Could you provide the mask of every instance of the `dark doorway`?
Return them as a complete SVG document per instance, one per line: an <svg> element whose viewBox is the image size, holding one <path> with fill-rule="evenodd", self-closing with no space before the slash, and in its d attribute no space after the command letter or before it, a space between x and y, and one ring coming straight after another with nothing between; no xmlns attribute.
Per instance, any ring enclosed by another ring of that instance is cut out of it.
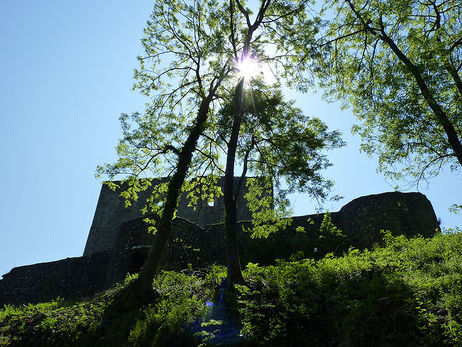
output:
<svg viewBox="0 0 462 347"><path fill-rule="evenodd" d="M150 247L151 246L139 246L132 248L130 254L129 269L129 273L138 273L144 264L146 260Z"/></svg>

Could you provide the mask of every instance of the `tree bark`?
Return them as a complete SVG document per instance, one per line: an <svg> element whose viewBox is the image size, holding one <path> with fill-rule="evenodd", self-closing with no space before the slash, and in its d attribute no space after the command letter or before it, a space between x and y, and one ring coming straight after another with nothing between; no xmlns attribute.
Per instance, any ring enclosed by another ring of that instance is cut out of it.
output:
<svg viewBox="0 0 462 347"><path fill-rule="evenodd" d="M235 284L243 284L244 280L242 275L240 263L237 232L237 210L234 183L234 168L236 151L243 111L242 98L244 82L244 78L241 78L236 88L234 98L234 119L230 138L227 149L227 157L224 181L224 203L225 207L224 228L227 246L227 251L226 255L227 261L227 285L229 289Z"/></svg>

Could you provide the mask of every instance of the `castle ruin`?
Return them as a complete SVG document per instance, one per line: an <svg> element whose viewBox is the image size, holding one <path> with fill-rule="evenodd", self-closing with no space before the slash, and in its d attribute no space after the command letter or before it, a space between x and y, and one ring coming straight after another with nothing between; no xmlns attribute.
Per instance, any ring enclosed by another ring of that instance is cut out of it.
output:
<svg viewBox="0 0 462 347"><path fill-rule="evenodd" d="M143 264L147 253L154 240L155 235L149 234L141 212L143 200L150 192L146 191L134 205L127 209L118 191L113 191L103 184L83 256L14 268L0 280L0 305L11 304L33 303L50 300L58 296L67 299L78 299L106 289L116 282L124 279L127 273L137 272ZM395 235L432 237L439 227L431 202L422 193L410 193L390 192L361 197L353 200L336 212L331 213L332 222L345 234L349 246L353 246L360 249L373 247L382 240L381 230L389 230ZM161 266L165 269L201 268L213 263L224 264L225 244L222 219L224 208L222 198L217 198L213 204L203 203L195 210L189 206L186 196L181 197L177 217L173 222L168 245L162 257ZM248 233L240 232L239 241L241 260L243 265L251 261L270 265L276 258L288 259L295 253L310 258L318 258L322 256L317 249L319 238L319 230L324 214L309 215L293 217L291 226L264 239L253 239ZM250 215L241 192L238 202L240 225L250 226ZM298 227L302 227L306 230L300 233Z"/></svg>

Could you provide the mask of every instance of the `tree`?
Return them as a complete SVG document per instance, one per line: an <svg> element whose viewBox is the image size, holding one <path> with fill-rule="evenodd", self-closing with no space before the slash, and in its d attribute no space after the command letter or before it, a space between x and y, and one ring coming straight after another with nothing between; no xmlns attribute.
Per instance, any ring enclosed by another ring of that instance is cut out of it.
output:
<svg viewBox="0 0 462 347"><path fill-rule="evenodd" d="M313 33L305 27L303 28L298 24L306 22L306 9L307 1L293 1L295 2L262 0L253 20L251 10L243 5L240 0L230 1L230 26L231 30L230 41L236 63L254 60L270 62L274 68L281 70L283 79L289 82L294 82L300 87L306 87L307 81L300 72L305 68L298 52L302 52L298 43L290 37L297 30L302 30L307 37ZM228 104L227 114L232 121L227 126L230 131L228 135L229 140L225 141L226 151L226 166L224 174L224 183L225 221L224 226L227 243L228 287L232 287L234 283L243 283L240 265L237 238L237 219L236 196L240 192L234 185L234 172L241 129L245 114L254 114L264 112L262 108L255 107L254 99L250 104L255 108L249 110L249 99L246 94L245 84L251 82L245 80L247 76L242 75L236 86L232 99ZM257 172L266 176L269 180L268 188L274 179L279 179L276 169L277 165L284 166L283 162L291 162L291 155L300 155L292 158L298 164L293 165L292 170L288 169L286 173L299 173L302 177L295 180L307 183L308 179L315 181L318 176L316 170L312 170L309 175L304 175L312 163L307 162L301 163L305 159L309 159L302 150L297 153L285 152L290 155L282 160L277 161L274 154L277 150L284 152L281 146L267 152L266 156L260 151L260 159L267 162ZM328 144L327 134L318 128L319 133L308 132L313 135L311 141L305 137L299 146L307 145L307 151L315 152ZM247 133L252 139L252 143L245 149L243 176L247 170L249 156L255 148L264 147L259 141L258 134L255 127L253 132ZM275 108L273 103L273 108L265 111L272 111L270 116L266 116L266 124L259 122L263 117L253 119L259 125L272 129L270 118L289 114L293 108L288 107L288 111ZM270 56L267 52L272 44L279 50L278 54ZM314 124L309 122L304 128L301 122L299 126L302 130L297 134L301 138L301 134ZM276 145L277 140L272 138L273 134L266 132L268 142L273 140L272 146ZM271 203L266 205L266 211L265 216L274 215L268 208L273 207ZM283 105L288 106L279 95L274 100ZM317 148L313 143L326 135ZM286 131L282 137L287 141L290 132ZM327 187L325 185L318 187L318 193ZM294 148L286 143L282 145L287 149ZM320 160L315 163L322 166L324 160ZM252 167L257 169L257 164ZM266 225L271 221L266 220ZM254 206L254 212L258 211ZM264 214L259 211L260 216Z"/></svg>
<svg viewBox="0 0 462 347"><path fill-rule="evenodd" d="M238 82L235 90L232 104L233 108L233 119L230 137L227 146L227 155L224 179L224 202L225 206L224 227L227 244L227 269L228 287L232 287L234 283L238 283L243 284L244 281L241 272L237 239L237 211L234 184L234 176L235 156L244 107L243 101L244 79L243 75ZM261 25L271 1L269 0L262 0L255 19L252 24L250 17L250 11L243 6L239 0L235 0L240 13L245 17L245 23L247 28L246 33L243 37L242 55L238 57L238 35L239 25L235 25L234 1L230 0L230 24L231 34L230 39L236 61L240 60L249 59L252 37Z"/></svg>
<svg viewBox="0 0 462 347"><path fill-rule="evenodd" d="M323 178L320 172L330 165L322 151L343 145L337 132L328 132L325 124L320 119L308 117L291 102L286 102L277 86L268 86L258 79L253 79L249 84L247 92L243 92L243 99L240 117L239 141L230 146L233 131L236 123L234 99L223 107L218 124L216 137L218 145L227 149L227 169L231 164L234 168L234 158L236 157L242 166L241 179L231 191L233 220L225 220L225 231L236 244L236 249L228 249L228 256L233 260L227 263L235 268L228 269L228 286L239 283L242 277L239 262L237 247L236 196L241 193L241 185L248 171L259 178L248 180L248 192L245 197L248 201L248 206L253 215L251 233L256 237L267 237L268 234L286 226L291 221L286 218L288 202L286 196L288 192L302 191L319 200L325 200L333 182ZM265 193L274 190L274 197ZM230 162L230 147L233 157ZM228 205L225 212L228 213L230 206ZM281 185L282 180L285 184L283 189ZM224 196L231 193L225 191Z"/></svg>
<svg viewBox="0 0 462 347"><path fill-rule="evenodd" d="M148 200L144 212L155 212L160 217L152 227L156 230L156 238L138 278L127 287L123 299L127 306L137 305L150 297L152 280L157 268L168 237L181 191L188 188L194 194L194 184L202 184L202 178L193 183L188 182L188 171L197 172L201 169L204 174L214 173L215 166L210 164L218 159L218 152L203 134L206 129L213 128L218 112L230 95L240 95L239 89L244 85L235 79L235 63L250 52L258 52L264 59L273 61L274 68L279 70L281 76L289 76L295 63L300 56L294 49L284 43L277 43L278 53L270 57L264 51L264 46L274 44L270 39L278 35L288 35L295 16L304 17L304 8L306 1L261 1L255 22L250 21L251 11L243 6L240 1L232 0L223 3L217 0L196 0L186 1L156 1L142 41L145 49L145 56L139 57L140 69L135 71L135 87L151 99L144 114L122 115L122 127L124 135L118 146L119 160L114 164L99 168L99 172L108 174L111 179L120 174L128 176L129 189L123 193L129 205L131 199L137 199L140 191L148 188L153 182L147 178L139 179L145 175L161 176L166 173L169 178L168 183L154 187L154 194ZM306 83L302 75L291 78L289 82L302 86ZM235 13L233 5L239 6L239 11ZM239 13L248 15L238 17ZM238 118L238 113L232 116Z"/></svg>
<svg viewBox="0 0 462 347"><path fill-rule="evenodd" d="M170 171L170 177L167 187L154 187L158 197L163 195L165 199L155 200L156 195L147 201L146 211L150 209L160 215L160 220L156 225L156 238L138 278L127 286L118 303L130 308L150 300L152 296L152 281L155 274L170 231L177 204L190 165L200 165L200 157L193 161L193 154L199 145L199 138L206 126L207 118L216 106L217 94L233 68L226 51L221 48L225 45L227 24L223 22L225 7L214 0L184 2L173 0L156 1L142 41L146 55L139 57L140 69L135 71L135 87L152 100L143 114L133 113L131 121L127 115L122 115L122 127L124 135L117 148L119 159L116 163L97 169L101 173L107 173L111 179L119 174L130 175L128 180L130 187L125 194L128 205L131 198L137 200L139 191L147 188L152 184L149 179L138 180L146 171L158 175ZM131 129L133 123L137 128Z"/></svg>
<svg viewBox="0 0 462 347"><path fill-rule="evenodd" d="M353 129L363 140L361 148L370 155L377 154L379 158L379 170L393 178L414 177L418 180L436 175L444 165L450 165L452 169L459 169L462 164L462 83L461 79L462 57L462 3L458 0L327 0L322 13L326 19L324 29L320 32L315 55L312 50L309 55L316 56L318 64L317 73L329 95L343 99L360 121Z"/></svg>

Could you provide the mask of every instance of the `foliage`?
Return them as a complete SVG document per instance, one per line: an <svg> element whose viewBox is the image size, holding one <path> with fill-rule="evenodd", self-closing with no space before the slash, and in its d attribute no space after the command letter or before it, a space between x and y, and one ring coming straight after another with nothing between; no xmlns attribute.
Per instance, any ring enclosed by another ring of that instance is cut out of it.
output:
<svg viewBox="0 0 462 347"><path fill-rule="evenodd" d="M409 240L403 236L395 237L389 235L386 247L364 252L352 250L343 257L335 258L331 254L316 262L310 259L293 262L281 261L275 266L262 267L250 263L244 273L248 286L240 286L240 299L243 328L242 332L249 344L286 346L293 345L306 345L307 340L312 345L366 345L373 341L375 345L460 345L462 336L460 306L462 302L461 261L462 251L461 246L462 234L443 235L439 234L432 239L417 238Z"/></svg>
<svg viewBox="0 0 462 347"><path fill-rule="evenodd" d="M335 257L331 254L319 260L279 261L275 266L262 266L250 263L244 273L247 285L238 287L239 311L242 323L238 345L247 346L261 345L274 346L313 345L368 345L372 341L377 345L462 345L462 233L437 234L433 239L394 237L388 233L383 247L362 251L352 249L342 257ZM159 294L159 300L140 311L128 313L119 313L108 320L108 306L120 286L92 299L79 302L66 302L59 300L48 303L18 307L8 306L0 311L0 333L2 345L110 345L163 346L179 344L187 346L213 345L216 337L227 324L213 315L212 307L219 302L219 286L226 274L223 267L214 266L201 271L180 272L164 271L155 278L155 285Z"/></svg>
<svg viewBox="0 0 462 347"><path fill-rule="evenodd" d="M462 205L458 204L453 204L449 207L449 211L455 214L461 214L462 210Z"/></svg>
<svg viewBox="0 0 462 347"><path fill-rule="evenodd" d="M316 118L310 119L291 103L284 101L279 88L283 81L305 90L312 82L302 72L307 69L299 43L291 38L295 31L303 32L306 41L313 37L315 29L312 20L307 17L309 1L263 1L260 5L263 17L255 20L256 25L251 26L249 21L254 18L253 4L240 1L231 6L234 2L214 0L200 1L195 0L185 1L156 1L142 40L145 53L138 57L140 65L134 76L134 87L149 98L145 113L122 114L120 118L123 136L117 147L118 162L97 167L97 177L105 176L112 180L118 177L128 181L126 186L115 182L106 182L113 189L122 187L127 206L138 200L140 193L150 188L153 192L142 212L161 215L167 194L167 182L159 182L146 178L169 176L176 170L177 158L184 145L201 103L207 95L211 97L207 120L191 161L187 179L182 187L195 206L200 200L207 201L222 194L213 181L224 172L221 158L233 120L233 91L237 83L236 63L244 53L256 58L263 65L271 68L275 84L269 88L256 78L246 95L246 110L238 154L242 164L247 152L251 151L249 173L258 176L268 175L273 178L286 177L290 191L301 190L323 200L332 182L322 178L319 171L330 165L322 151L343 145L337 132L328 132L325 124ZM297 139L291 146L287 146L288 138ZM204 184L201 180L209 177L211 181ZM276 45L278 53L271 53ZM155 232L154 222L151 228Z"/></svg>
<svg viewBox="0 0 462 347"><path fill-rule="evenodd" d="M78 302L71 302L58 299L51 302L17 307L9 305L0 310L0 346L22 346L26 345L43 346L56 345L60 346L79 345L105 346L112 345L169 345L184 338L184 342L193 345L197 338L193 337L193 323L199 326L201 321L210 310L208 303L213 301L218 285L226 275L223 267L213 266L202 272L193 272L189 274L164 271L156 277L154 283L160 296L157 302L140 310L129 312L111 311L111 304L120 291L130 282L136 279L137 275L128 275L124 283L92 298Z"/></svg>
<svg viewBox="0 0 462 347"><path fill-rule="evenodd" d="M338 237L342 235L342 231L336 227L333 223L329 211L324 214L323 220L321 224L319 232L320 232L320 238Z"/></svg>
<svg viewBox="0 0 462 347"><path fill-rule="evenodd" d="M459 0L329 0L324 3L323 15L325 27L320 30L316 53L308 52L312 56L317 54L317 72L329 97L343 99L347 107L351 106L360 123L353 128L354 132L360 134L363 140L361 148L370 155L378 154L380 171L394 178L414 178L418 180L436 175L444 165L449 165L454 169L460 169L462 155L460 141L462 134L462 84L460 75L462 66L462 6Z"/></svg>
<svg viewBox="0 0 462 347"><path fill-rule="evenodd" d="M345 251L349 244L347 236L343 234L341 230L336 227L332 221L331 214L328 212L324 214L323 220L321 224L319 232L319 236L317 244L317 251L322 255L326 255L329 251L337 255L341 255Z"/></svg>
<svg viewBox="0 0 462 347"><path fill-rule="evenodd" d="M225 275L223 267L212 266L206 273L188 274L170 271L165 271L155 278L154 285L160 295L160 300L154 304L144 309L144 318L138 321L131 331L128 339L129 345L140 346L151 345L155 346L182 345L197 345L198 338L194 336L195 330L200 328L211 308L208 304L212 302L219 283Z"/></svg>
<svg viewBox="0 0 462 347"><path fill-rule="evenodd" d="M195 176L209 176L214 180L216 168L207 164L209 160L219 154L202 141L184 150L194 124L198 124L203 128L208 112L212 113L220 106L215 94L224 92L222 84L230 78L229 73L232 69L228 51L216 47L224 46L228 36L224 5L215 0L199 1L155 1L142 43L145 51L144 55L138 57L140 65L134 74L135 83L134 87L149 98L145 113L122 114L120 118L123 136L117 147L118 162L97 167L97 177L105 175L112 180L121 176L124 184L106 182L114 189L122 187L122 195L128 205L137 200L142 192L150 188L153 192L146 202L143 212L161 216L164 209L168 190L168 181L155 181L146 177L169 177L176 171L181 155L198 148L188 164ZM200 180L189 179L186 183L180 182L180 189L187 191L192 202L196 202L199 185L206 200L219 193L214 184L205 184ZM151 220L151 230L156 231L154 220ZM202 121L197 123L200 114Z"/></svg>
<svg viewBox="0 0 462 347"><path fill-rule="evenodd" d="M240 136L236 155L243 167L242 175L249 174L259 178L247 179L248 192L245 197L252 212L253 234L258 237L264 237L275 230L283 228L289 220L281 217L287 217L290 205L286 195L295 191L307 193L310 197L322 202L327 198L333 183L322 176L322 171L331 165L326 156L326 151L340 147L344 144L338 131L328 131L327 127L319 118L306 116L296 105L294 101L286 101L278 87L265 85L260 79L250 80L246 97L252 100L247 102L242 117ZM224 147L232 125L233 103L224 106L220 113L216 136L218 144Z"/></svg>
<svg viewBox="0 0 462 347"><path fill-rule="evenodd" d="M307 190L314 196L323 198L330 182L323 180L317 172L329 165L325 157L318 151L340 145L337 132L328 133L324 124L320 120L303 118L300 111L282 100L281 95L267 89L271 97L266 97L265 91L255 90L255 102L245 104L256 107L256 111L249 112L241 107L244 79L237 76L237 62L253 57L266 64L271 63L278 88L282 80L302 88L310 83L301 73L305 68L302 51L290 35L296 27L311 38L311 26L300 25L310 23L306 16L310 1L302 0L293 1L263 0L256 6L250 2L214 0L201 1L195 0L183 1L156 1L142 42L146 53L139 57L140 68L135 71L135 87L150 99L145 112L121 116L123 137L117 148L118 162L98 168L98 174L106 174L111 179L121 174L128 185L121 194L128 205L137 200L142 192L152 186L154 181L144 177L170 177L166 189L158 181L143 210L155 215L149 221L152 232L162 228L161 236L157 236L156 255L150 254L138 280L146 290L156 269L169 232L181 192L186 190L192 204L202 200L206 202L221 193L216 185L199 182L204 176L216 181L217 172L224 172L219 157L227 146L224 190L225 214L225 230L229 252L228 259L236 259L235 264L229 264L241 281L236 241L236 205L234 183L235 158L242 116L246 113L255 117L247 122L247 134L253 137L251 148L245 141L240 150L245 152L243 178L246 174L248 158L251 162L250 169L260 174L256 167L265 167L263 174L277 180L279 175L287 176L288 182L298 182L297 188ZM223 146L209 133L230 128L218 126L221 114L232 125L230 133L221 134ZM258 136L253 124L261 125L261 119L266 127L262 134L267 139ZM248 155L256 148L260 148L259 164ZM298 141L291 146L287 145L290 136ZM114 189L119 184L112 182ZM254 14L252 7L258 7ZM197 189L198 184L205 189Z"/></svg>
<svg viewBox="0 0 462 347"><path fill-rule="evenodd" d="M40 346L74 344L78 342L83 344L91 340L99 330L103 317L105 308L107 303L104 297L99 297L98 299L73 303L64 301L59 299L47 303L43 303L18 307L7 306L0 313L0 345L35 345Z"/></svg>

